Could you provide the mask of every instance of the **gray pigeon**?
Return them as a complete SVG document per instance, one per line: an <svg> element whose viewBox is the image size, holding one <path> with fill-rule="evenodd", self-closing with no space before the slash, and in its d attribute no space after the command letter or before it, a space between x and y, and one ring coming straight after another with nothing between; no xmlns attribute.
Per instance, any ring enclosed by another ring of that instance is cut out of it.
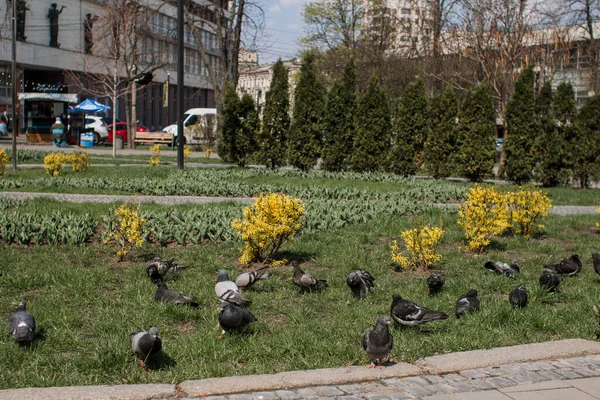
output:
<svg viewBox="0 0 600 400"><path fill-rule="evenodd" d="M237 331L241 330L249 324L257 320L252 313L232 303L225 301L221 302L221 309L219 315L219 323L222 329L222 335L218 338L222 338L223 334L233 330Z"/></svg>
<svg viewBox="0 0 600 400"><path fill-rule="evenodd" d="M375 278L367 271L363 269L358 269L358 270L351 272L348 276L346 281L353 293L356 298L366 298L371 288L373 288Z"/></svg>
<svg viewBox="0 0 600 400"><path fill-rule="evenodd" d="M594 268L595 272L600 275L600 253L593 253L592 256Z"/></svg>
<svg viewBox="0 0 600 400"><path fill-rule="evenodd" d="M456 317L459 318L464 315L472 311L479 310L480 306L480 302L478 298L478 293L476 289L471 289L463 296L458 299L456 303Z"/></svg>
<svg viewBox="0 0 600 400"><path fill-rule="evenodd" d="M550 270L544 270L541 275L539 279L540 285L545 286L549 292L558 292L562 280L562 276L559 275Z"/></svg>
<svg viewBox="0 0 600 400"><path fill-rule="evenodd" d="M317 289L321 289L326 288L329 286L326 280L319 280L314 278L308 274L303 271L300 267L298 261L292 261L291 264L294 268L293 279L294 284L301 288L303 290L310 289L308 290Z"/></svg>
<svg viewBox="0 0 600 400"><path fill-rule="evenodd" d="M516 277L516 273L520 273L520 269L516 260L512 260L510 266L503 262L495 262L487 261L484 266L487 269L496 273L505 275L505 276L514 278Z"/></svg>
<svg viewBox="0 0 600 400"><path fill-rule="evenodd" d="M513 289L509 295L509 300L511 304L514 308L523 308L527 306L528 302L528 297L526 289L523 285L519 285Z"/></svg>
<svg viewBox="0 0 600 400"><path fill-rule="evenodd" d="M432 271L427 279L427 283L429 288L429 294L432 296L440 292L445 282L445 277L442 271Z"/></svg>
<svg viewBox="0 0 600 400"><path fill-rule="evenodd" d="M256 282L260 279L265 279L270 275L266 272L269 267L270 266L266 266L261 268L254 271L248 272L243 273L237 276L234 281L238 288L243 288L245 289L250 287Z"/></svg>
<svg viewBox="0 0 600 400"><path fill-rule="evenodd" d="M149 331L149 332L138 330L130 334L132 350L138 359L140 364L145 367L146 361L152 356L160 352L162 348L162 344L161 340L158 336L158 328L152 326Z"/></svg>
<svg viewBox="0 0 600 400"><path fill-rule="evenodd" d="M416 326L437 320L447 319L448 315L442 312L436 311L420 306L412 301L403 299L400 295L394 294L392 297L391 311L390 312L392 317L396 323L406 326Z"/></svg>
<svg viewBox="0 0 600 400"><path fill-rule="evenodd" d="M33 342L36 328L35 319L33 315L26 311L26 301L21 301L16 308L16 312L8 318L8 330L17 344L29 344Z"/></svg>
<svg viewBox="0 0 600 400"><path fill-rule="evenodd" d="M390 317L386 315L379 317L373 330L368 330L364 333L362 342L363 348L367 353L371 362L368 368L383 368L382 362L388 357L393 345L393 337L389 331L389 326L391 322Z"/></svg>
<svg viewBox="0 0 600 400"><path fill-rule="evenodd" d="M176 272L181 271L187 269L185 266L175 263L173 259L167 261L163 261L160 256L155 256L152 263L146 267L146 271L152 282L156 283L164 281L166 275L170 272Z"/></svg>
<svg viewBox="0 0 600 400"><path fill-rule="evenodd" d="M188 295L184 295L180 293L170 290L164 282L157 283L157 289L155 295L155 300L162 302L180 304L188 305L195 308L199 308L199 304L194 296Z"/></svg>
<svg viewBox="0 0 600 400"><path fill-rule="evenodd" d="M214 288L216 296L222 301L226 301L242 306L250 305L251 301L244 298L241 294L237 285L233 281L229 280L228 273L223 269L219 269L217 280Z"/></svg>
<svg viewBox="0 0 600 400"><path fill-rule="evenodd" d="M576 275L581 271L582 267L582 262L577 254L573 254L568 258L563 259L556 263L548 265L544 265L544 269L548 269L558 274L570 276Z"/></svg>

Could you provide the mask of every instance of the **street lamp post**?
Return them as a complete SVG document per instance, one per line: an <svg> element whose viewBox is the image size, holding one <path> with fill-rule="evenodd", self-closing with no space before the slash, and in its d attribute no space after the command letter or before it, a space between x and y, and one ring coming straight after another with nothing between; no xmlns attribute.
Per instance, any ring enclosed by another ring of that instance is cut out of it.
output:
<svg viewBox="0 0 600 400"><path fill-rule="evenodd" d="M177 117L177 132L178 136L177 151L177 164L179 171L184 169L183 151L184 143L184 133L183 116L184 112L183 105L184 70L183 66L184 60L184 17L183 0L177 0L177 32L178 50L177 73L177 105L176 109Z"/></svg>
<svg viewBox="0 0 600 400"><path fill-rule="evenodd" d="M11 62L12 96L13 109L12 112L12 167L15 172L17 169L17 151L16 136L18 132L19 126L17 87L18 82L17 78L16 57L16 35L17 27L16 0L12 0L12 11L13 15L12 24L12 64Z"/></svg>

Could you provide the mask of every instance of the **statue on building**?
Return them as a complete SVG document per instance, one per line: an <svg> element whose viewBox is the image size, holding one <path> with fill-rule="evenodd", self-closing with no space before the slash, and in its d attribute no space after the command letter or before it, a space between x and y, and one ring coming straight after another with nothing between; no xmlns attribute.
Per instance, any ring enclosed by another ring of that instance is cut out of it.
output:
<svg viewBox="0 0 600 400"><path fill-rule="evenodd" d="M93 42L93 31L92 31L94 23L100 18L96 15L92 16L91 12L86 14L86 19L84 22L84 50L86 54L92 54Z"/></svg>
<svg viewBox="0 0 600 400"><path fill-rule="evenodd" d="M56 48L60 47L60 43L58 43L58 20L59 16L62 12L65 7L64 4L59 11L56 3L52 3L47 15L50 20L50 42L49 46L52 47L56 47Z"/></svg>
<svg viewBox="0 0 600 400"><path fill-rule="evenodd" d="M16 31L16 40L23 41L27 39L25 35L25 29L26 11L30 10L25 0L16 0L16 24L17 22Z"/></svg>

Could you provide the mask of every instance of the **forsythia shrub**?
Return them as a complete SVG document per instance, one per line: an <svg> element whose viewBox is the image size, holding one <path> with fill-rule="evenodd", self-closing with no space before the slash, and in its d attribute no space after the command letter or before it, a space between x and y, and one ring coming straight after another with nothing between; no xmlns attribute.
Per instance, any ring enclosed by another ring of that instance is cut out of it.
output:
<svg viewBox="0 0 600 400"><path fill-rule="evenodd" d="M71 163L72 170L75 172L83 172L88 170L90 166L90 159L88 154L84 152L76 151L69 156L67 161Z"/></svg>
<svg viewBox="0 0 600 400"><path fill-rule="evenodd" d="M437 227L431 227L427 226L421 227L417 224L416 226L409 230L401 232L401 234L406 244L406 250L412 254L410 258L403 255L403 251L399 251L398 243L394 239L391 249L392 260L401 265L403 269L411 268L418 268L425 269L440 259L440 254L436 251L444 234L444 229Z"/></svg>
<svg viewBox="0 0 600 400"><path fill-rule="evenodd" d="M188 157L193 151L192 147L188 145L184 145L184 151L183 153L184 157Z"/></svg>
<svg viewBox="0 0 600 400"><path fill-rule="evenodd" d="M132 202L127 202L110 212L107 218L106 225L109 231L103 243L108 244L113 241L121 248L117 252L117 258L121 261L134 247L143 245L144 241L143 237L146 221L142 216L139 203L135 208Z"/></svg>
<svg viewBox="0 0 600 400"><path fill-rule="evenodd" d="M540 190L537 190L532 187L521 187L518 191L506 193L506 201L510 215L510 222L516 234L520 234L527 238L531 238L538 228L544 227L536 222L539 218L547 216L552 205L551 201L546 193Z"/></svg>
<svg viewBox="0 0 600 400"><path fill-rule="evenodd" d="M213 151L212 147L208 147L204 149L204 153L206 158L210 158L212 153L213 153Z"/></svg>
<svg viewBox="0 0 600 400"><path fill-rule="evenodd" d="M304 206L299 199L293 198L281 193L269 193L255 198L254 204L243 209L244 219L235 219L232 223L232 227L239 232L244 242L240 263L247 264L253 261L270 261L283 243L289 242L302 226L304 211Z"/></svg>
<svg viewBox="0 0 600 400"><path fill-rule="evenodd" d="M150 152L151 151L153 155L150 159L149 161L152 166L158 166L160 163L160 157L161 153L160 144L156 144L150 148Z"/></svg>
<svg viewBox="0 0 600 400"><path fill-rule="evenodd" d="M9 160L9 158L5 151L1 149L0 150L0 176L3 176L5 172L5 169L8 164Z"/></svg>
<svg viewBox="0 0 600 400"><path fill-rule="evenodd" d="M492 236L501 234L506 228L510 227L509 216L509 211L505 204L506 198L497 189L490 187L484 187L477 185L470 189L467 195L467 200L460 206L458 224L464 229L467 240L467 250L473 252L480 252L489 244Z"/></svg>
<svg viewBox="0 0 600 400"><path fill-rule="evenodd" d="M63 153L57 152L58 153L52 152L44 157L44 166L47 173L52 177L60 175L63 169L63 165L69 162L69 157Z"/></svg>

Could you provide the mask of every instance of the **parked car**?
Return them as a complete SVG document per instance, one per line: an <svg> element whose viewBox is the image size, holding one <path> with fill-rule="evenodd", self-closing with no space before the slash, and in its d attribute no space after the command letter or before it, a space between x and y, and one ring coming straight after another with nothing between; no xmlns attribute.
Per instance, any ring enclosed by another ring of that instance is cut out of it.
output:
<svg viewBox="0 0 600 400"><path fill-rule="evenodd" d="M127 144L127 126L126 122L116 122L116 129L117 135L123 138L123 142ZM113 139L113 129L112 125L108 125L108 136L106 141L112 143ZM149 132L148 128L138 123L137 128L137 132Z"/></svg>
<svg viewBox="0 0 600 400"><path fill-rule="evenodd" d="M94 146L104 142L108 139L108 132L107 125L103 118L99 116L87 115L85 118L85 129L94 129Z"/></svg>

